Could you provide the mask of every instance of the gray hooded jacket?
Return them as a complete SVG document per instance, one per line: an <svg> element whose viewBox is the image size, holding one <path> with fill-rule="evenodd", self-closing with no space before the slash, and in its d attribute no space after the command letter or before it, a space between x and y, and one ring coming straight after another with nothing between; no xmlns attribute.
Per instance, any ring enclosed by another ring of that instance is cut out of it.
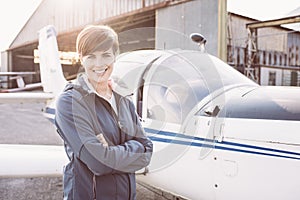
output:
<svg viewBox="0 0 300 200"><path fill-rule="evenodd" d="M117 108L117 113L113 110L109 102L98 96L92 91L88 87L83 77L79 75L78 84L68 84L58 100L55 118L55 122L58 132L64 141L66 152L70 161L64 169L64 199L72 200L113 199L135 199L136 194L135 177L135 171L146 167L149 163L151 158L153 147L152 142L147 138L136 113L133 103L128 99L114 92ZM102 133L110 146L106 147L95 136Z"/></svg>

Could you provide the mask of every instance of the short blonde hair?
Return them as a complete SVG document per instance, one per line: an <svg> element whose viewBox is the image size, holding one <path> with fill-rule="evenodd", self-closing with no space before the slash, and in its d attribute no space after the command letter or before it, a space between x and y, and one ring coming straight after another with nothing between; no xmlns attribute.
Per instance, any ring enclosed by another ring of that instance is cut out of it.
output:
<svg viewBox="0 0 300 200"><path fill-rule="evenodd" d="M119 50L119 47L118 36L114 30L108 26L102 25L90 25L86 27L78 34L76 41L76 52L82 56L85 56L92 53L92 52L99 51L105 51L112 47L113 49L114 54L117 55Z"/></svg>

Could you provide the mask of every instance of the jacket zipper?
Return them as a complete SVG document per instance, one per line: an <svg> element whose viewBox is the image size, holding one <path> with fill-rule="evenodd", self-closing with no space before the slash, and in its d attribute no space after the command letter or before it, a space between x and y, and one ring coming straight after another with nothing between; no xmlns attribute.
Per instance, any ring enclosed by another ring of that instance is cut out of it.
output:
<svg viewBox="0 0 300 200"><path fill-rule="evenodd" d="M120 129L119 122L118 124L117 116L115 112L110 103L103 99L101 100L106 102L103 103L103 104L111 114L114 122L115 124L118 128L119 129ZM97 183L96 180L96 176L97 175L93 174L93 200L96 200L96 195L97 197L96 193L97 189L96 187ZM107 103L109 108L107 108L106 103ZM120 131L121 133L121 130Z"/></svg>
<svg viewBox="0 0 300 200"><path fill-rule="evenodd" d="M97 175L93 174L93 200L96 200L97 196L96 198L96 176Z"/></svg>

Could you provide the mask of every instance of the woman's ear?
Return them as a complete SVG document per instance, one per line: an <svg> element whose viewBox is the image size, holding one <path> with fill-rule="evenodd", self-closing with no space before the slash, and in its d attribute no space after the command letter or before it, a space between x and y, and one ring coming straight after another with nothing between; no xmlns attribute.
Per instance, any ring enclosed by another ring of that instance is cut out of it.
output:
<svg viewBox="0 0 300 200"><path fill-rule="evenodd" d="M116 61L116 57L117 59L118 53L116 51L114 54L114 62L113 60L114 64Z"/></svg>
<svg viewBox="0 0 300 200"><path fill-rule="evenodd" d="M80 53L79 52L78 56L81 63L82 65L82 54Z"/></svg>

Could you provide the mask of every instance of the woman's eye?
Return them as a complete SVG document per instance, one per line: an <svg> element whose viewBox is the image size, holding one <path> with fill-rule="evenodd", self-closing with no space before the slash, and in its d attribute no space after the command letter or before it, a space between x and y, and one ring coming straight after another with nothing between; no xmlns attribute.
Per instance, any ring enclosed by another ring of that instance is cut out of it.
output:
<svg viewBox="0 0 300 200"><path fill-rule="evenodd" d="M101 56L106 57L111 57L111 54L109 53L105 53Z"/></svg>
<svg viewBox="0 0 300 200"><path fill-rule="evenodd" d="M87 59L94 59L95 57L95 55L89 55L88 54Z"/></svg>

